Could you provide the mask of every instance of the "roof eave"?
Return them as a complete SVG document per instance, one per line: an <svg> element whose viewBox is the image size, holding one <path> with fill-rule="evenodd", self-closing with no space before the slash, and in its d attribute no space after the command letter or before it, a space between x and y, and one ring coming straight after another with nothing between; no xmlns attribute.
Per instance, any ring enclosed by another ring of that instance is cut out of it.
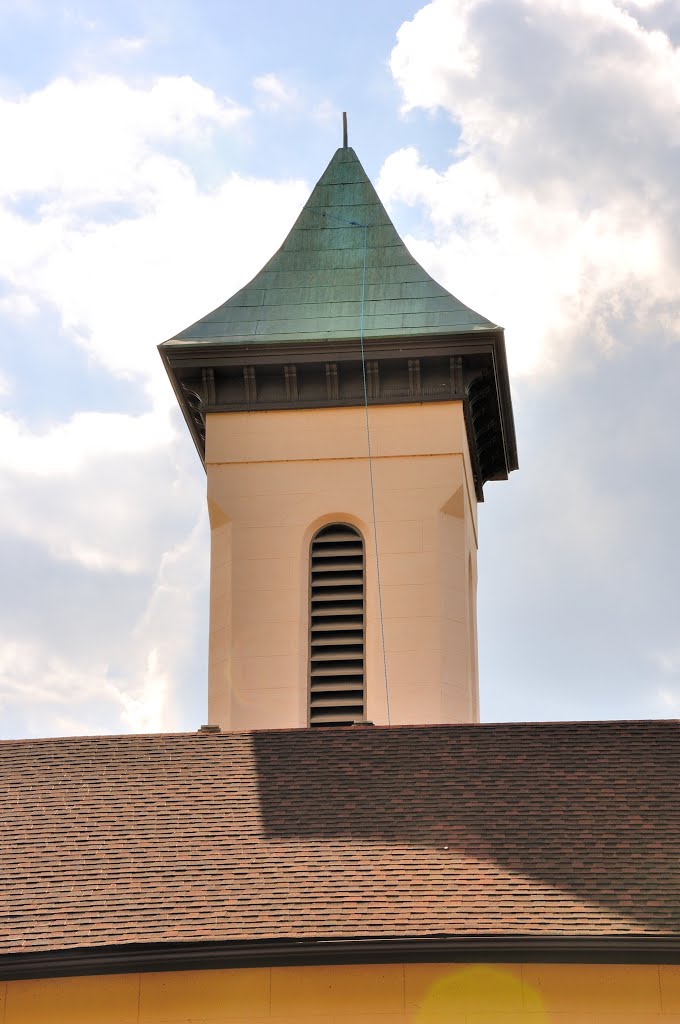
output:
<svg viewBox="0 0 680 1024"><path fill-rule="evenodd" d="M176 336L160 344L158 350L182 348L194 349L199 346L208 349L214 347L251 345L266 348L283 344L295 344L297 348L308 340L321 341L327 344L337 341L354 341L359 345L360 339L355 330L322 332L317 330L304 334L298 330L294 332L227 334L212 337L198 334L194 336ZM364 340L384 338L400 338L417 343L419 338L445 335L449 337L492 334L503 330L500 326L490 323L486 324L470 324L448 327L436 325L408 331L401 328L366 329L363 334Z"/></svg>
<svg viewBox="0 0 680 1024"><path fill-rule="evenodd" d="M624 934L575 936L518 934L514 935L471 935L358 937L336 939L288 937L280 940L137 944L52 950L32 953L13 953L0 956L0 981L41 978L164 971L198 970L241 967L294 966L415 962L454 962L477 963L491 962L637 964L680 964L680 935L657 936Z"/></svg>

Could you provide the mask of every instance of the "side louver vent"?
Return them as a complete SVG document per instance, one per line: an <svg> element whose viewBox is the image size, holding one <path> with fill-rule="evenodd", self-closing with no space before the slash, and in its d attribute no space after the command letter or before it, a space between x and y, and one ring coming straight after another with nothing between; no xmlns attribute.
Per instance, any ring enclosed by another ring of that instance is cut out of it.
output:
<svg viewBox="0 0 680 1024"><path fill-rule="evenodd" d="M318 531L311 544L310 591L311 600L310 657L310 726L350 725L365 718L364 667L364 545L362 535L349 524L331 524Z"/></svg>

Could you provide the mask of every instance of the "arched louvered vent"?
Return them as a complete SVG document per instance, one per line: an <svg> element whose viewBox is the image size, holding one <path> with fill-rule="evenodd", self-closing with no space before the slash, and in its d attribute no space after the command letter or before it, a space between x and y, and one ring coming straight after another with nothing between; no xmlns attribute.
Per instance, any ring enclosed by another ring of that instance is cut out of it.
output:
<svg viewBox="0 0 680 1024"><path fill-rule="evenodd" d="M349 725L365 717L364 668L364 545L362 535L353 527L342 522L322 527L314 537L311 547L310 595L311 599L310 656L310 726Z"/></svg>

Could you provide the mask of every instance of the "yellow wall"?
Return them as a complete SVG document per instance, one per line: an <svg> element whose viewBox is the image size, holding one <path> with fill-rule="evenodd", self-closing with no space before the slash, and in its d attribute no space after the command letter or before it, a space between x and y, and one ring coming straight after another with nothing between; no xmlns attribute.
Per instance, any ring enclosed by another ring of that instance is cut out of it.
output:
<svg viewBox="0 0 680 1024"><path fill-rule="evenodd" d="M223 1024L235 1022L293 1024L596 1024L680 1024L680 966L480 965L403 964L394 965L240 969L56 979L0 983L0 1021L4 1024Z"/></svg>
<svg viewBox="0 0 680 1024"><path fill-rule="evenodd" d="M307 726L309 544L316 529L329 522L349 521L364 535L366 556L366 649L367 717L379 725L387 722L378 606L364 408L342 408L217 414L207 416L206 461L212 535L209 688L209 720L227 729ZM476 651L476 503L461 402L444 402L420 405L380 406L370 410L383 606L392 724L474 721L478 718Z"/></svg>

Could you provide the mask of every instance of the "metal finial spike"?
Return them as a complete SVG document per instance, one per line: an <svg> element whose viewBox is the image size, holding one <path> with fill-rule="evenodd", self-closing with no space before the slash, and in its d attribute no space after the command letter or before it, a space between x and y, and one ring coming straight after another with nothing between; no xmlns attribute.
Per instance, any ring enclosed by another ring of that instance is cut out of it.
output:
<svg viewBox="0 0 680 1024"><path fill-rule="evenodd" d="M343 112L342 116L343 122L343 148L348 148L348 136L347 117L347 113Z"/></svg>

